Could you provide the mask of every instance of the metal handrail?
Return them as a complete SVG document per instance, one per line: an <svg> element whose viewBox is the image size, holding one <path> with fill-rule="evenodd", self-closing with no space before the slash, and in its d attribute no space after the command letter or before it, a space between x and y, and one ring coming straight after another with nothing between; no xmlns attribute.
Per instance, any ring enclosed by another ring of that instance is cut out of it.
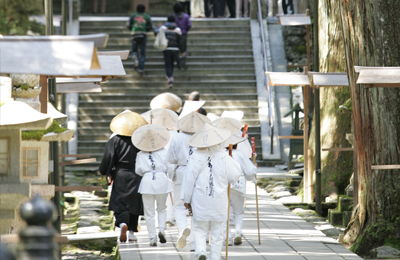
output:
<svg viewBox="0 0 400 260"><path fill-rule="evenodd" d="M260 35L262 46L261 50L263 55L263 66L264 72L268 72L267 54L266 47L266 43L265 39L263 23L260 0L257 0L258 10L257 18L258 18L259 25L260 31ZM266 89L267 89L268 97L268 103L269 119L271 144L270 149L270 154L273 154L273 149L274 127L274 121L272 112L271 91L269 84L268 76L264 73L264 77Z"/></svg>

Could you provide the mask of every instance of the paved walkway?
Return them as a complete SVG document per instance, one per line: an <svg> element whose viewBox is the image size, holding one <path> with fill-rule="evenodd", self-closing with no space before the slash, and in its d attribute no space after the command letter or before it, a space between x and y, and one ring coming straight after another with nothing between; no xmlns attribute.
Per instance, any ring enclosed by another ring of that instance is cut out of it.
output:
<svg viewBox="0 0 400 260"><path fill-rule="evenodd" d="M271 198L264 190L258 188L260 214L261 236L261 245L258 244L255 195L255 186L251 182L247 182L247 198L244 216L243 231L244 235L243 244L238 246L229 246L229 252L228 259L245 260L298 260L302 259L315 260L363 259L358 256L342 246L342 245L333 239L326 236L300 217L293 213L280 203ZM158 247L150 247L146 229L145 221L141 221L142 231L137 234L138 239L138 243L126 243L119 245L119 250L122 260L134 259L149 260L155 260L160 259L165 260L186 259L195 260L194 253L189 251L189 245L180 251L176 247L178 232L176 227L171 227L166 230L167 238L168 243L164 244L158 243ZM225 260L225 246L221 256Z"/></svg>

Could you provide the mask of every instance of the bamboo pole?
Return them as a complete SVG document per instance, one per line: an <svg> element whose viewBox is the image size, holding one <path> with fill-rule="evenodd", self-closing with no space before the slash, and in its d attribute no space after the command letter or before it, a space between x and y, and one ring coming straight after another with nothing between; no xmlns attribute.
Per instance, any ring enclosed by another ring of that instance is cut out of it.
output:
<svg viewBox="0 0 400 260"><path fill-rule="evenodd" d="M257 183L255 183L255 189L256 203L257 219L258 233L258 237L259 245L261 245L260 227L259 214L258 194L257 189ZM252 152L253 150L252 155L253 164L257 166L256 159L255 141L255 137L253 137L251 138Z"/></svg>

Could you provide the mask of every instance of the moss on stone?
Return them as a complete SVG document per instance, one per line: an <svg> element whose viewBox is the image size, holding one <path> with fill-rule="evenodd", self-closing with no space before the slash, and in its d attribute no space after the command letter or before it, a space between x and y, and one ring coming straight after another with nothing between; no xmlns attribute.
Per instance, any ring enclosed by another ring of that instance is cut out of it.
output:
<svg viewBox="0 0 400 260"><path fill-rule="evenodd" d="M35 140L40 141L45 134L52 132L57 133L61 133L69 129L61 127L60 127L58 123L54 120L51 126L48 129L44 130L38 130L22 131L22 140Z"/></svg>
<svg viewBox="0 0 400 260"><path fill-rule="evenodd" d="M29 86L25 84L24 84L19 87L23 90L28 90L29 88Z"/></svg>

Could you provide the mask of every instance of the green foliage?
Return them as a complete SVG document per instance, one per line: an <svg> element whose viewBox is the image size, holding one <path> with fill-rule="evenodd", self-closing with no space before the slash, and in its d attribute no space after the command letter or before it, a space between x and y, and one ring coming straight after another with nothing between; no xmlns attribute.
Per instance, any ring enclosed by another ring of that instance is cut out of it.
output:
<svg viewBox="0 0 400 260"><path fill-rule="evenodd" d="M29 88L29 86L28 85L24 85L24 84L19 87L23 90L28 90Z"/></svg>
<svg viewBox="0 0 400 260"><path fill-rule="evenodd" d="M293 51L298 53L301 54L305 54L307 53L307 49L306 46L302 45L300 46L294 46L292 47Z"/></svg>
<svg viewBox="0 0 400 260"><path fill-rule="evenodd" d="M61 133L69 129L61 127L60 127L58 123L54 120L51 126L48 129L44 130L36 130L26 131L22 131L22 140L35 140L40 141L45 134L52 132L57 133Z"/></svg>
<svg viewBox="0 0 400 260"><path fill-rule="evenodd" d="M0 0L0 34L5 35L26 35L29 29L30 30L35 33L44 34L44 26L37 23L37 22L28 20L30 15L37 15L43 13L43 1L39 0Z"/></svg>

